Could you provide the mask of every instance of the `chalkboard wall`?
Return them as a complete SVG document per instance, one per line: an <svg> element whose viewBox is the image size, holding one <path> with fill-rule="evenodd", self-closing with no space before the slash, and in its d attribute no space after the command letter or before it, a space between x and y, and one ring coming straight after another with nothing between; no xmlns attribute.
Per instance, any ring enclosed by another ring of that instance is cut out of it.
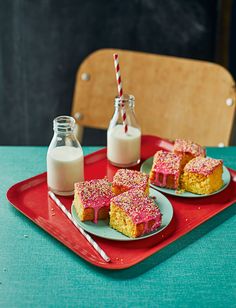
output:
<svg viewBox="0 0 236 308"><path fill-rule="evenodd" d="M0 2L0 145L48 145L52 136L52 121L57 115L70 114L76 71L79 65L88 54L97 49L104 48L117 48L135 50L168 55L215 61L219 1L211 0L128 0L39 0L5 0ZM86 130L84 145L94 143L91 132ZM96 139L98 143L105 142L102 134Z"/></svg>

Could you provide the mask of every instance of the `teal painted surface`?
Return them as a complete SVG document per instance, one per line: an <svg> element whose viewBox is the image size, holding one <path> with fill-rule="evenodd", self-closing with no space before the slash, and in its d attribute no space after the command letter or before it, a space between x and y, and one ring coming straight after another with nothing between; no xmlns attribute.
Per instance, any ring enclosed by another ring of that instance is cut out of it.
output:
<svg viewBox="0 0 236 308"><path fill-rule="evenodd" d="M47 147L0 147L0 188L1 192L0 197L0 307L215 307L234 307L236 300L236 264L235 260L236 250L236 222L234 205L170 246L135 266L129 269L120 271L109 271L97 268L84 261L35 225L10 205L5 197L7 189L15 183L24 179L45 171L46 167L45 159ZM217 158L223 158L226 166L236 169L236 147L229 148L208 148L208 155ZM98 148L84 148L85 154L94 151Z"/></svg>

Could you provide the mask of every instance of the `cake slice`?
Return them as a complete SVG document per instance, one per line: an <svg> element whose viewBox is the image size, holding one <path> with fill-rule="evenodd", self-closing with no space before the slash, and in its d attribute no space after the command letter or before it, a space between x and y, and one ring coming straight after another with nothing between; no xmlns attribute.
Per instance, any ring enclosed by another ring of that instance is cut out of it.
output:
<svg viewBox="0 0 236 308"><path fill-rule="evenodd" d="M223 183L222 177L223 169L223 164L222 160L219 160L208 157L207 158L201 157L196 157L187 163L184 169L183 175L181 177L181 187L185 190L197 194L209 194L214 192L218 190L222 187Z"/></svg>
<svg viewBox="0 0 236 308"><path fill-rule="evenodd" d="M154 200L146 196L142 190L136 189L132 189L117 196L111 199L110 214L110 227L111 227L131 238L135 238L148 233L157 229L161 224L161 213L157 205Z"/></svg>
<svg viewBox="0 0 236 308"><path fill-rule="evenodd" d="M116 173L113 178L112 187L113 192L117 195L129 190L135 188L139 187L142 190L148 195L149 191L149 176L146 174L139 171L132 170L128 169L119 169Z"/></svg>
<svg viewBox="0 0 236 308"><path fill-rule="evenodd" d="M193 142L189 140L181 139L176 139L173 148L173 152L178 155L182 155L183 157L183 163L185 164L192 159L199 156L204 157L206 156L206 152L204 148L198 144Z"/></svg>
<svg viewBox="0 0 236 308"><path fill-rule="evenodd" d="M111 189L111 186L107 180L108 179L96 179L94 180L87 181L76 183L75 182L74 203L75 209L77 214L81 221L92 221L96 224L99 219L106 219L109 217L110 201L114 194Z"/></svg>
<svg viewBox="0 0 236 308"><path fill-rule="evenodd" d="M178 155L174 153L161 150L154 155L153 164L150 173L149 177L150 179L150 183L151 183L158 186L173 189L178 189L180 181L180 176L184 166L184 162L183 157L181 154Z"/></svg>

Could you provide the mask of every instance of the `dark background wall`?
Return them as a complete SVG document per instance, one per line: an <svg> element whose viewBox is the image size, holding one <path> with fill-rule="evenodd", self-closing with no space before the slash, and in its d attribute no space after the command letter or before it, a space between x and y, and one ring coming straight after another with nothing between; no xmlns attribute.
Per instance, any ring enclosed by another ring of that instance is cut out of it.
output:
<svg viewBox="0 0 236 308"><path fill-rule="evenodd" d="M0 2L0 134L0 145L48 145L52 136L52 121L57 115L70 114L76 71L79 65L88 54L97 49L108 47L126 49L205 60L227 64L228 59L224 56L226 51L228 56L227 41L222 45L221 37L225 38L219 30L224 1L208 0L128 0L34 0L5 0ZM229 23L234 27L231 32L230 51L231 58L229 67L232 73L236 74L236 65L234 56L236 48L232 33L235 29L235 23ZM95 144L93 132L86 130L84 144ZM97 143L105 142L104 135L100 131L96 138ZM236 5L233 0L233 13L235 18Z"/></svg>
<svg viewBox="0 0 236 308"><path fill-rule="evenodd" d="M236 80L236 1L232 1L232 5L230 27L230 32L229 49L229 69L235 80Z"/></svg>

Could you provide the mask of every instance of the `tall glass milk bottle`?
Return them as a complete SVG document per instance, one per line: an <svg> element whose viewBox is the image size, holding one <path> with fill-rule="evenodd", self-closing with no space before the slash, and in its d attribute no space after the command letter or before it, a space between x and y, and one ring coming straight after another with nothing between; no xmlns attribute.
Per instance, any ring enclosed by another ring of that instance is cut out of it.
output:
<svg viewBox="0 0 236 308"><path fill-rule="evenodd" d="M79 142L76 137L74 131L75 125L75 121L72 117L68 116L60 116L55 118L53 122L54 135L48 149L47 156L47 181L49 190L50 190L59 195L72 195L74 192L74 183L84 180L84 163L83 152Z"/></svg>
<svg viewBox="0 0 236 308"><path fill-rule="evenodd" d="M115 110L108 129L107 134L107 157L110 163L118 167L130 167L136 165L140 162L141 138L141 131L140 127L137 122L135 115L134 108L135 104L135 100L134 96L125 94L121 102L120 97L116 97L114 103ZM122 103L123 101L126 113L126 119L128 127L127 132L125 132L122 115Z"/></svg>

